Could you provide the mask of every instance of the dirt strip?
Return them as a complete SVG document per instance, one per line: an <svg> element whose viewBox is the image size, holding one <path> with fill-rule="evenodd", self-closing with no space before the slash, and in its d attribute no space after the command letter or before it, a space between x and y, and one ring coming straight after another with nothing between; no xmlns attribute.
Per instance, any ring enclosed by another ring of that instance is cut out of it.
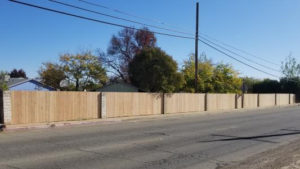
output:
<svg viewBox="0 0 300 169"><path fill-rule="evenodd" d="M217 169L300 169L300 139L289 144L281 146L278 148L267 151L251 157L243 161L237 162L223 166L218 167Z"/></svg>

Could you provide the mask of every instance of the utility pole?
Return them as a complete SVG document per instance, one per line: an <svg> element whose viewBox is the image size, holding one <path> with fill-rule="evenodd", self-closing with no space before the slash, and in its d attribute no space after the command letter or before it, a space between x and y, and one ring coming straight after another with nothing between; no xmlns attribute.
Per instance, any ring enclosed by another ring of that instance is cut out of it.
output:
<svg viewBox="0 0 300 169"><path fill-rule="evenodd" d="M195 92L197 92L198 86L197 81L198 83L198 45L199 29L199 2L197 2L196 5L196 27L195 42Z"/></svg>

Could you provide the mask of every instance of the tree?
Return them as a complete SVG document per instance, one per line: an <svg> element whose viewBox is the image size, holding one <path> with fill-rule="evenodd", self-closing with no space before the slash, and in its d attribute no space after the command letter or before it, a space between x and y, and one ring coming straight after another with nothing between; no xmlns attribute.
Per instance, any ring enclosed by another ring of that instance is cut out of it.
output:
<svg viewBox="0 0 300 169"><path fill-rule="evenodd" d="M40 78L42 83L43 83L57 89L64 90L64 88L60 86L60 84L65 78L66 80L66 76L62 68L59 64L47 62L48 63L43 63L43 64L39 71L38 72Z"/></svg>
<svg viewBox="0 0 300 169"><path fill-rule="evenodd" d="M6 81L6 77L8 74L8 73L4 71L0 71L0 90L5 91L3 90L8 90L8 87Z"/></svg>
<svg viewBox="0 0 300 169"><path fill-rule="evenodd" d="M215 67L212 63L212 61L207 59L205 54L202 54L199 59L198 68L198 79L197 84L198 87L196 92L204 93L208 92L229 93L235 93L240 91L242 84L242 80L238 76L238 72L233 69L232 66L223 64L217 64ZM190 56L189 60L185 61L182 71L181 71L183 75L185 80L185 84L182 90L188 92L195 92L194 86L195 72L195 68L194 55Z"/></svg>
<svg viewBox="0 0 300 169"><path fill-rule="evenodd" d="M213 84L212 82L213 72L214 68L210 60L207 59L204 53L203 53L199 59L198 68L198 87L196 92L200 92L204 93L209 92L213 92L214 90ZM195 55L191 55L189 59L184 62L183 68L181 71L183 75L185 82L184 86L183 86L182 90L186 92L195 92L195 64L194 59L195 61Z"/></svg>
<svg viewBox="0 0 300 169"><path fill-rule="evenodd" d="M10 77L13 78L27 78L25 71L22 69L16 70L18 69L13 69L10 73Z"/></svg>
<svg viewBox="0 0 300 169"><path fill-rule="evenodd" d="M145 91L150 92L174 92L179 90L182 86L183 82L183 78L180 73L177 72L177 64L172 58L159 48L146 48L141 51L134 57L132 61L129 65L129 76L132 83L139 88Z"/></svg>
<svg viewBox="0 0 300 169"><path fill-rule="evenodd" d="M276 80L264 79L264 80L258 83L254 84L253 88L253 92L256 93L280 93L281 91L281 84Z"/></svg>
<svg viewBox="0 0 300 169"><path fill-rule="evenodd" d="M108 69L111 72L118 78L126 82L129 82L128 69L130 61L131 62L135 55L139 53L142 49L147 48L151 48L156 46L156 39L155 35L146 28L140 30L136 30L128 28L125 28L118 33L118 35L113 35L113 36L110 42L110 46L108 47L107 54L103 52L99 51L99 58Z"/></svg>
<svg viewBox="0 0 300 169"><path fill-rule="evenodd" d="M65 75L67 80L73 83L74 83L75 89L73 89L77 91L82 90L95 90L101 87L105 84L107 80L106 71L102 66L97 57L91 54L93 53L89 52L84 52L84 53L72 55L73 54L65 54L60 56L60 60L62 69Z"/></svg>
<svg viewBox="0 0 300 169"><path fill-rule="evenodd" d="M290 54L283 63L282 61L281 71L282 70L283 75L287 78L292 78L299 77L300 73L300 64L298 64L295 58L293 58Z"/></svg>
<svg viewBox="0 0 300 169"><path fill-rule="evenodd" d="M261 82L261 80L249 77L244 77L243 80L243 88L245 93L253 93L254 91L253 89L254 85L255 85Z"/></svg>
<svg viewBox="0 0 300 169"><path fill-rule="evenodd" d="M214 72L213 80L214 86L214 91L220 93L241 93L242 79L238 77L238 75L237 71L235 71L231 65L225 64L219 64L215 67Z"/></svg>

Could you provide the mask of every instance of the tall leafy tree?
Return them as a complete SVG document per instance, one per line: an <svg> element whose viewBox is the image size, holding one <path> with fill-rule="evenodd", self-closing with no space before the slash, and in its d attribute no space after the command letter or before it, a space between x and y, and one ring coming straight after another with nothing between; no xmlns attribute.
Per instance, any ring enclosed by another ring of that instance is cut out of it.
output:
<svg viewBox="0 0 300 169"><path fill-rule="evenodd" d="M65 90L72 90L79 91L86 90L91 91L96 90L103 86L107 82L107 78L106 71L102 66L97 57L92 54L92 53L88 51L83 53L73 54L64 54L60 56L60 63L44 63L39 72L40 78L44 83L53 87L59 88ZM67 81L68 86L61 87L60 85L62 80Z"/></svg>
<svg viewBox="0 0 300 169"><path fill-rule="evenodd" d="M47 62L48 63L43 63L43 64L39 71L38 72L40 78L42 83L46 84L57 89L59 89L63 90L63 87L60 86L60 84L64 79L65 81L66 77L65 72L64 72L62 67L59 64Z"/></svg>
<svg viewBox="0 0 300 169"><path fill-rule="evenodd" d="M13 78L27 78L25 71L22 69L16 70L18 69L13 69L10 73L10 77Z"/></svg>
<svg viewBox="0 0 300 169"><path fill-rule="evenodd" d="M174 92L179 90L182 86L183 82L183 78L180 73L177 72L177 63L173 60L171 56L167 55L165 52L158 48L148 48L144 49L137 54L129 65L129 76L132 83L139 88L145 91L150 92Z"/></svg>
<svg viewBox="0 0 300 169"><path fill-rule="evenodd" d="M95 90L99 88L105 84L107 80L106 70L104 69L96 56L92 55L92 53L90 52L83 52L85 53L78 54L72 55L74 54L65 54L60 56L60 59L61 65L66 77L69 81L74 83L76 92L77 91L82 90Z"/></svg>
<svg viewBox="0 0 300 169"><path fill-rule="evenodd" d="M213 65L212 61L206 58L206 54L202 54L199 60L198 67L198 87L196 91L195 90L194 80L195 78L195 69L194 54L186 61L184 63L182 71L181 71L183 75L185 80L185 84L182 89L183 91L187 92L197 92L204 93L208 92L229 93L233 93L240 92L242 84L242 80L238 76L238 72L233 69L231 65L221 64Z"/></svg>
<svg viewBox="0 0 300 169"><path fill-rule="evenodd" d="M139 53L142 49L147 48L151 48L156 46L156 38L154 34L146 28L140 30L136 30L128 28L125 28L111 38L110 44L107 51L107 55L103 52L99 52L99 59L103 62L110 72L114 74L114 76L126 82L129 82L128 69L130 61L131 62L135 55Z"/></svg>
<svg viewBox="0 0 300 169"><path fill-rule="evenodd" d="M241 93L242 79L238 77L238 72L234 70L232 66L227 64L219 64L215 67L214 72L213 80L214 86L214 90L215 92L224 93Z"/></svg>
<svg viewBox="0 0 300 169"><path fill-rule="evenodd" d="M214 69L212 64L210 60L207 59L205 54L203 53L199 59L198 68L198 86L197 91L195 91L195 56L192 54L189 59L184 62L183 68L181 71L183 75L185 81L185 85L183 86L182 90L186 92L213 92L214 91L213 82L212 84L213 71Z"/></svg>
<svg viewBox="0 0 300 169"><path fill-rule="evenodd" d="M292 78L299 77L300 75L300 66L299 62L298 64L295 57L294 59L290 54L283 63L282 61L282 65L281 68L282 72L286 79L287 78Z"/></svg>

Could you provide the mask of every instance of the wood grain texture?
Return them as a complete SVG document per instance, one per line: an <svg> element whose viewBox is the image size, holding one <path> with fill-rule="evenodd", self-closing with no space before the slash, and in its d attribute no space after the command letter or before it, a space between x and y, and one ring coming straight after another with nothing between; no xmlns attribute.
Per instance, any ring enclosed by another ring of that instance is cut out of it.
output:
<svg viewBox="0 0 300 169"><path fill-rule="evenodd" d="M162 100L163 102L162 96L164 95L157 93L121 93L105 92L106 100L106 117L110 118L117 117L127 117L134 116L151 115L155 115L162 114Z"/></svg>
<svg viewBox="0 0 300 169"><path fill-rule="evenodd" d="M208 95L207 93L207 111L212 111L227 110L231 110L235 109L236 103L236 94L213 94L209 93Z"/></svg>
<svg viewBox="0 0 300 169"><path fill-rule="evenodd" d="M96 92L44 92L36 91L32 92L28 91L11 91L12 113L12 120L11 124L20 124L39 123L43 123L60 121L83 120L90 119L94 119L98 118L100 113L99 110L100 110L99 97L100 93Z"/></svg>
<svg viewBox="0 0 300 169"><path fill-rule="evenodd" d="M180 93L175 93L173 94L165 94L164 102L165 114L181 113L196 112L201 112L205 111L205 94L200 94Z"/></svg>
<svg viewBox="0 0 300 169"><path fill-rule="evenodd" d="M258 94L244 94L243 103L243 108L250 109L259 107L258 106Z"/></svg>

